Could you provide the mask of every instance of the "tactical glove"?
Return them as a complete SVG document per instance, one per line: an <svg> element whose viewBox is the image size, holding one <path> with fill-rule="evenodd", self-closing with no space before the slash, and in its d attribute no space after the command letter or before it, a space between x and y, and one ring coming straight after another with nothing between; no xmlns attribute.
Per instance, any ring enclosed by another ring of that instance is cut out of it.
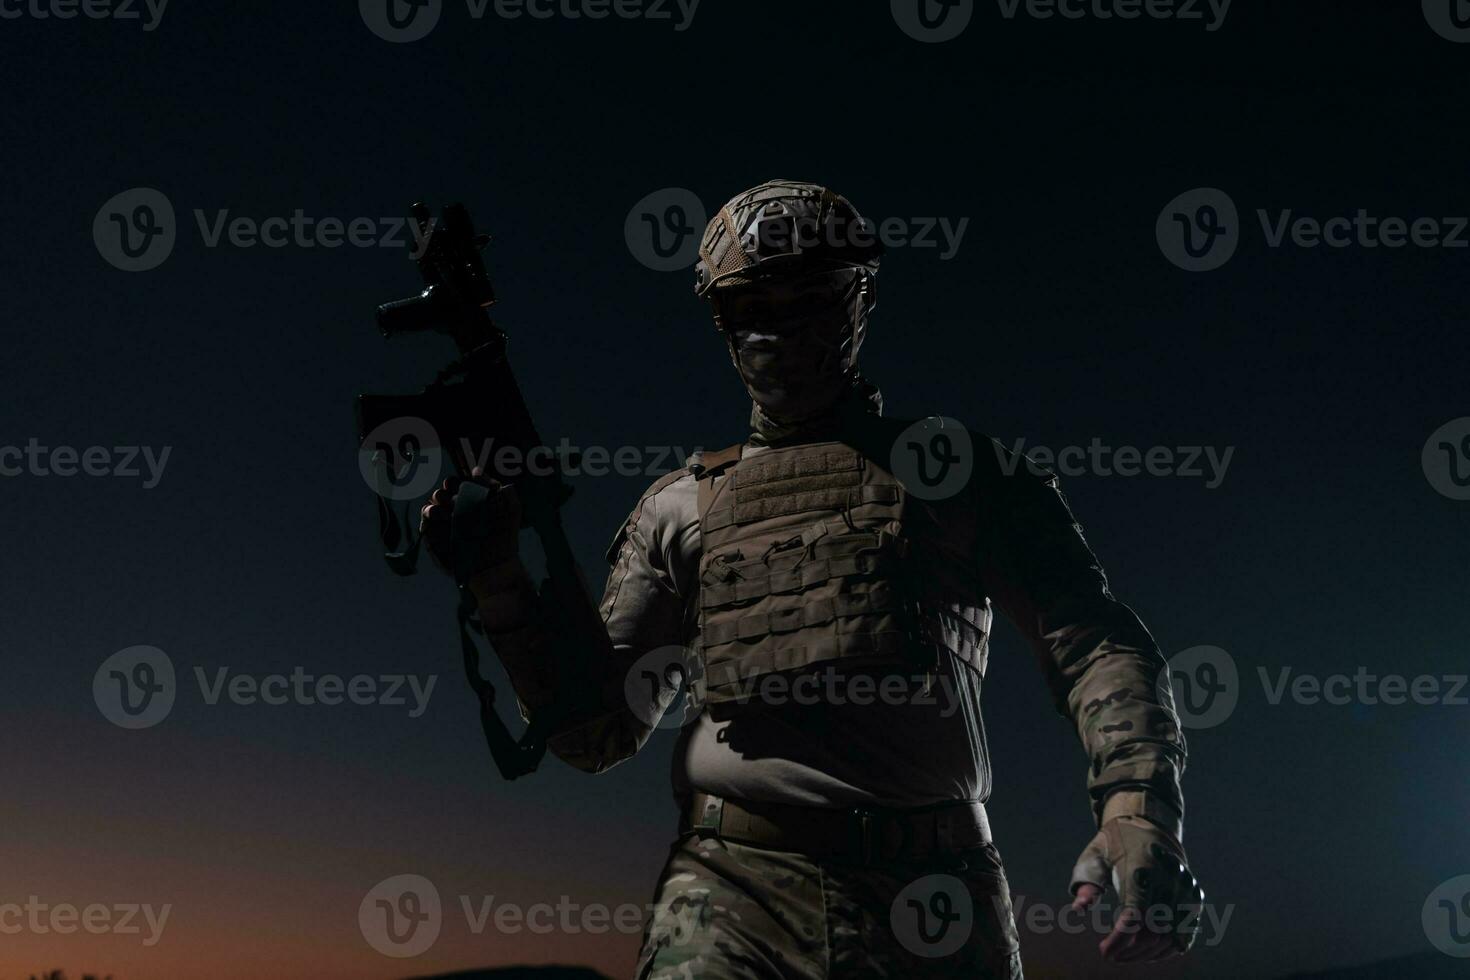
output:
<svg viewBox="0 0 1470 980"><path fill-rule="evenodd" d="M479 541L474 571L479 572L518 557L518 533L521 521L520 502L514 488L480 476L477 468L475 482L489 490L489 495L477 533ZM450 477L433 493L421 512L420 533L432 559L441 570L453 575L457 558L454 553L453 518L457 496L464 483L459 477Z"/></svg>
<svg viewBox="0 0 1470 980"><path fill-rule="evenodd" d="M1105 808L1102 826L1080 857L1073 871L1071 889L1077 897L1074 908L1083 909L1097 901L1111 882L1120 899L1113 932L1100 945L1104 956L1122 963L1167 959L1187 952L1196 938L1204 897L1201 886L1189 870L1187 858L1178 836L1179 822L1176 814L1168 828L1143 813L1172 813L1165 805L1150 801L1145 807L1138 793Z"/></svg>
<svg viewBox="0 0 1470 980"><path fill-rule="evenodd" d="M446 480L422 510L420 532L433 561L450 575L467 564L469 573L465 583L475 598L480 624L506 669L521 704L522 715L553 700L547 633L538 616L539 600L534 586L519 556L520 500L514 488L483 476L476 468L473 481L490 491L483 505L476 509L474 531L459 530L461 537L470 532L472 540L456 542L453 521L458 494L464 482L455 476ZM462 550L468 546L472 549L468 559L456 554L456 547Z"/></svg>

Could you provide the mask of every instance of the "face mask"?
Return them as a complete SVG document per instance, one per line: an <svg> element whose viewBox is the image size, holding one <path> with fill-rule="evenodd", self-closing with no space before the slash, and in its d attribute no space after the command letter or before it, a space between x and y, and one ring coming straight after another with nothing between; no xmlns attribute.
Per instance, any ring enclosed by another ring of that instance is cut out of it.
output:
<svg viewBox="0 0 1470 980"><path fill-rule="evenodd" d="M834 405L849 385L854 356L855 318L858 308L851 290L814 308L802 309L799 303L793 312L778 308L771 313L755 317L732 319L725 324L736 366L752 399L769 417L782 422L798 422L819 415Z"/></svg>

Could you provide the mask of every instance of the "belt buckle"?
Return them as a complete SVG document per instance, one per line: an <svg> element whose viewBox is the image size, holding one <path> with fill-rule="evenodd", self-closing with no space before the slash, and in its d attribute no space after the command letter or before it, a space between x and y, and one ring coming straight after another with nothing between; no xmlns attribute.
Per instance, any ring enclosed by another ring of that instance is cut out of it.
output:
<svg viewBox="0 0 1470 980"><path fill-rule="evenodd" d="M694 821L693 832L702 842L719 837L722 823L724 799L706 794L701 802L697 796L695 801L700 802L699 811Z"/></svg>

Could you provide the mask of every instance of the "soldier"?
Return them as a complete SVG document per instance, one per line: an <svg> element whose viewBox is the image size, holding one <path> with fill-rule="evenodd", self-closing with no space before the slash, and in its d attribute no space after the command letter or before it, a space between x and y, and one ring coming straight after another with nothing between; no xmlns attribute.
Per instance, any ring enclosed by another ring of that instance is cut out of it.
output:
<svg viewBox="0 0 1470 980"><path fill-rule="evenodd" d="M741 445L697 456L647 489L615 537L600 613L607 632L602 678L558 678L546 653L549 618L517 554L519 511L513 487L494 486L499 532L485 538L483 570L470 581L483 623L529 718L569 684L599 684L601 704L563 723L549 740L551 752L587 773L604 772L643 747L672 698L671 684L641 690L642 678L662 676L658 660L685 673L689 698L674 756L673 783L682 814L640 956L638 978L1022 977L1019 947L1004 871L985 815L991 777L979 705L994 601L1030 642L1061 713L1072 720L1089 758L1087 788L1099 830L1077 861L1071 885L1077 912L1097 903L1111 882L1121 908L1100 952L1119 963L1163 959L1187 951L1203 894L1189 871L1181 842L1184 745L1159 648L1132 611L1114 598L1056 483L986 439L973 454L955 450L967 436L950 422L894 422L881 416L881 396L856 367L873 310L881 246L848 200L818 185L774 180L735 197L713 219L702 241L696 281L752 402L750 437ZM444 555L457 483L450 479L423 509L423 529L432 554Z"/></svg>

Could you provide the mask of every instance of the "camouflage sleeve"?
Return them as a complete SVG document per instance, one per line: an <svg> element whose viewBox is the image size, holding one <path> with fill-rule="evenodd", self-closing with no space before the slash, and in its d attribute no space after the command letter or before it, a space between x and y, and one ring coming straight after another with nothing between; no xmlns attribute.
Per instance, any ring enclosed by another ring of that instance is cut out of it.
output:
<svg viewBox="0 0 1470 980"><path fill-rule="evenodd" d="M598 611L607 632L594 659L606 668L595 678L555 678L549 650L550 621L563 613L549 608L536 596L518 560L514 563L519 571L502 573L502 582L474 582L482 623L514 686L524 718L552 700L563 683L595 684L599 689L601 712L573 720L548 739L548 750L569 764L588 773L600 773L633 756L649 740L658 711L651 703L635 713L625 690L626 673L643 652L681 642L684 607L663 564L665 553L655 545L659 521L654 495L672 480L666 477L650 488L621 527L607 555L612 566Z"/></svg>
<svg viewBox="0 0 1470 980"><path fill-rule="evenodd" d="M1103 571L1072 514L1054 476L1033 474L1023 465L998 481L984 506L987 552L982 573L989 593L1026 638L1039 661L1059 711L1073 721L1089 759L1088 787L1095 815L1101 821L1104 799L1118 790L1143 790L1119 795L1166 802L1178 818L1184 813L1180 779L1185 765L1186 746L1167 686L1159 687L1167 665L1154 639L1132 610L1112 596Z"/></svg>

